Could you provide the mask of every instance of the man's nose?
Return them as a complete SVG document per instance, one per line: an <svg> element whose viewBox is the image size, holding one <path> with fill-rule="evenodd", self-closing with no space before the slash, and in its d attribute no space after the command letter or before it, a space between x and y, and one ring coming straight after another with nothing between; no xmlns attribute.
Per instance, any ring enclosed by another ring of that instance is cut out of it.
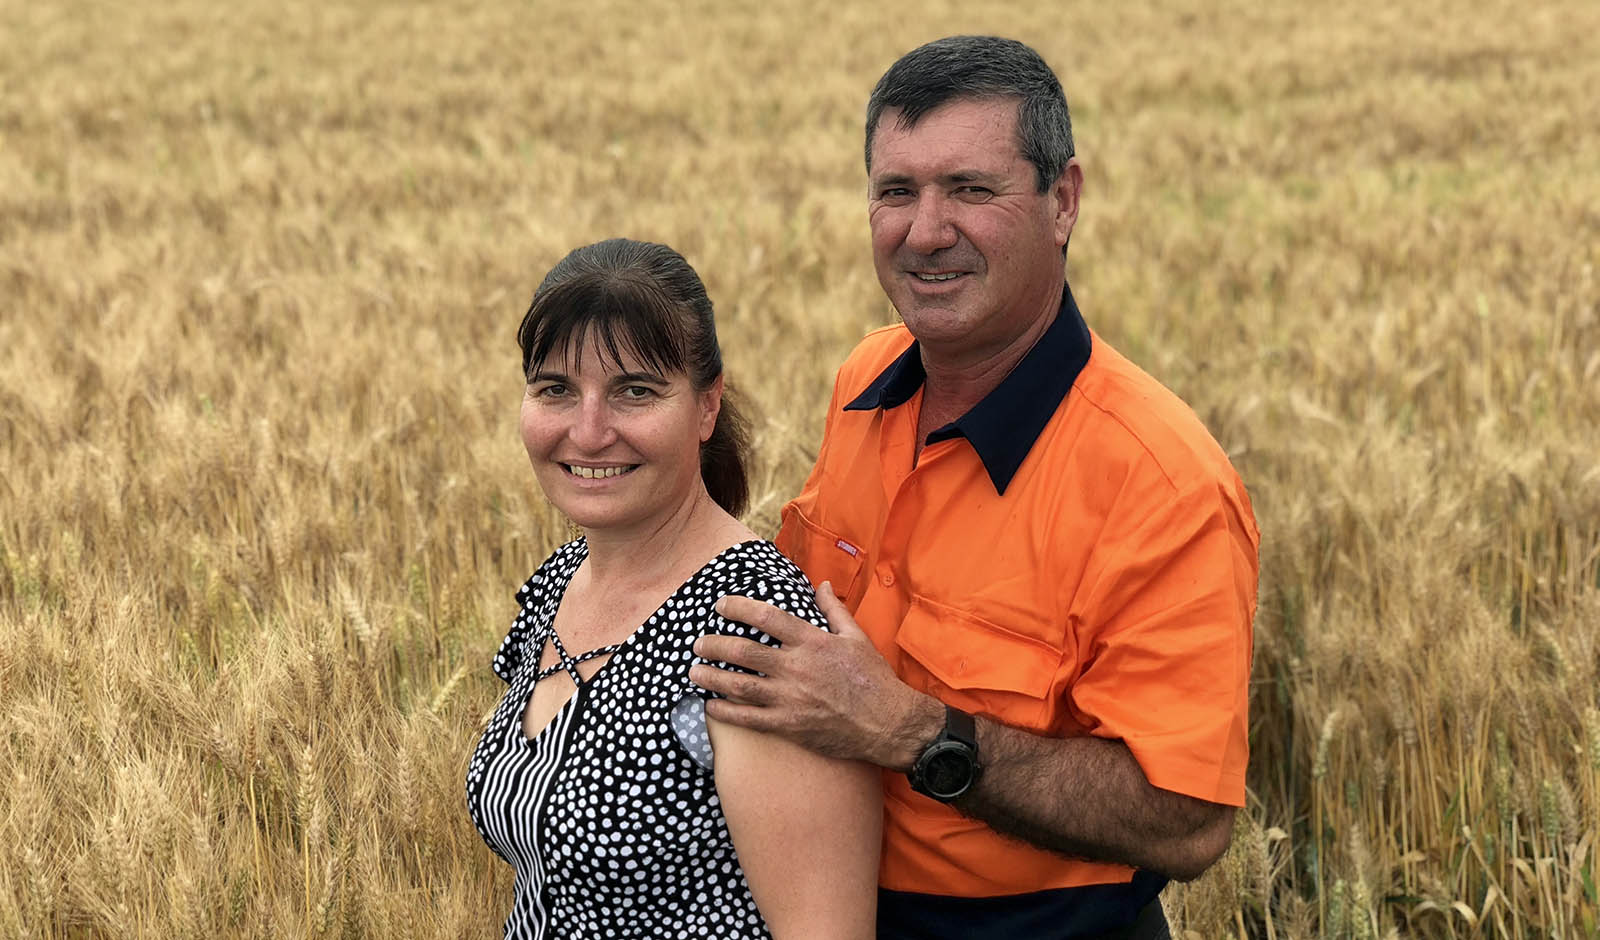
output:
<svg viewBox="0 0 1600 940"><path fill-rule="evenodd" d="M586 454L595 454L611 444L616 439L616 431L611 407L603 396L584 396L580 401L569 434L570 439Z"/></svg>
<svg viewBox="0 0 1600 940"><path fill-rule="evenodd" d="M948 211L948 200L941 195L924 194L917 199L911 225L905 240L906 247L920 254L927 255L952 246L956 243L957 235Z"/></svg>

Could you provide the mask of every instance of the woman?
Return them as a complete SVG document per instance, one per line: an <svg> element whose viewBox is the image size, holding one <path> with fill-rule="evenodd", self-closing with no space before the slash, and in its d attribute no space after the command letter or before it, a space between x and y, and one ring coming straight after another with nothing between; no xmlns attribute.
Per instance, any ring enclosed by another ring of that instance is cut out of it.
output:
<svg viewBox="0 0 1600 940"><path fill-rule="evenodd" d="M682 257L666 246L616 239L575 250L545 276L518 332L527 387L521 410L521 434L543 494L583 531L550 556L516 595L520 610L492 665L510 686L483 734L467 772L468 810L488 845L516 869L515 900L505 925L505 937L870 937L873 931L881 815L880 777L868 767L827 759L775 737L707 720L701 691L687 680L694 640L710 630L773 640L714 614L712 603L730 592L764 599L826 628L801 571L737 520L747 498L744 424L726 399L711 304L697 275Z"/></svg>

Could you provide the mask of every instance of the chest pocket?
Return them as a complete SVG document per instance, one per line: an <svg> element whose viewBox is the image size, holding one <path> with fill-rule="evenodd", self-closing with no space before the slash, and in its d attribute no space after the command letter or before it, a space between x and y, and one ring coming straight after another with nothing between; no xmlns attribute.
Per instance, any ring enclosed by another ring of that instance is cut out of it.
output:
<svg viewBox="0 0 1600 940"><path fill-rule="evenodd" d="M1041 731L1050 723L1049 693L1061 663L1062 653L1041 640L1022 635L967 612L920 596L914 596L895 640L905 656L901 667L904 679L946 703L970 712L986 714L1010 725Z"/></svg>
<svg viewBox="0 0 1600 940"><path fill-rule="evenodd" d="M831 582L835 593L850 610L855 610L865 592L865 581L862 576L866 563L865 551L849 540L816 524L791 504L783 510L784 526L777 543L780 550L798 565L816 588L826 581Z"/></svg>

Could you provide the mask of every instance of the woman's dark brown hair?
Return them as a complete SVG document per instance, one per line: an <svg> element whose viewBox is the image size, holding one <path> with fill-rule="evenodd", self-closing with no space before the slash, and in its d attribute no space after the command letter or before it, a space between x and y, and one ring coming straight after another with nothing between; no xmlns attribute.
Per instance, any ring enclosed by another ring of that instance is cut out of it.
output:
<svg viewBox="0 0 1600 940"><path fill-rule="evenodd" d="M540 284L518 330L524 378L533 376L553 352L559 355L586 341L592 329L600 351L618 365L625 350L649 367L664 373L683 372L697 392L707 391L724 372L712 304L697 273L681 255L666 245L616 238L575 249L553 267ZM701 474L710 497L727 512L738 517L748 504L749 429L725 382L721 406L713 432L700 448Z"/></svg>

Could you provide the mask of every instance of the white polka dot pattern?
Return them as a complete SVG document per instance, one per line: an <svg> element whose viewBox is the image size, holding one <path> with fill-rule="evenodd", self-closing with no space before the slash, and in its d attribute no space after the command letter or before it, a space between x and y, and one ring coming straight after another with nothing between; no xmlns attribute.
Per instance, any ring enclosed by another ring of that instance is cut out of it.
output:
<svg viewBox="0 0 1600 940"><path fill-rule="evenodd" d="M775 646L776 641L746 625L727 621L710 608L726 593L762 599L818 625L825 625L805 576L769 542L753 541L734 546L711 560L645 621L533 740L523 736L520 720L536 678L537 666L567 582L588 552L581 538L558 549L516 594L520 610L491 667L510 686L490 720L467 769L468 812L488 845L516 869L515 896L505 927L506 938L752 938L769 936L742 874L715 789L703 691L688 681L694 639L708 632L742 636Z"/></svg>
<svg viewBox="0 0 1600 940"><path fill-rule="evenodd" d="M714 760L705 713L705 699L694 692L686 692L673 707L670 717L672 729L676 738L692 760L703 769L714 770Z"/></svg>

